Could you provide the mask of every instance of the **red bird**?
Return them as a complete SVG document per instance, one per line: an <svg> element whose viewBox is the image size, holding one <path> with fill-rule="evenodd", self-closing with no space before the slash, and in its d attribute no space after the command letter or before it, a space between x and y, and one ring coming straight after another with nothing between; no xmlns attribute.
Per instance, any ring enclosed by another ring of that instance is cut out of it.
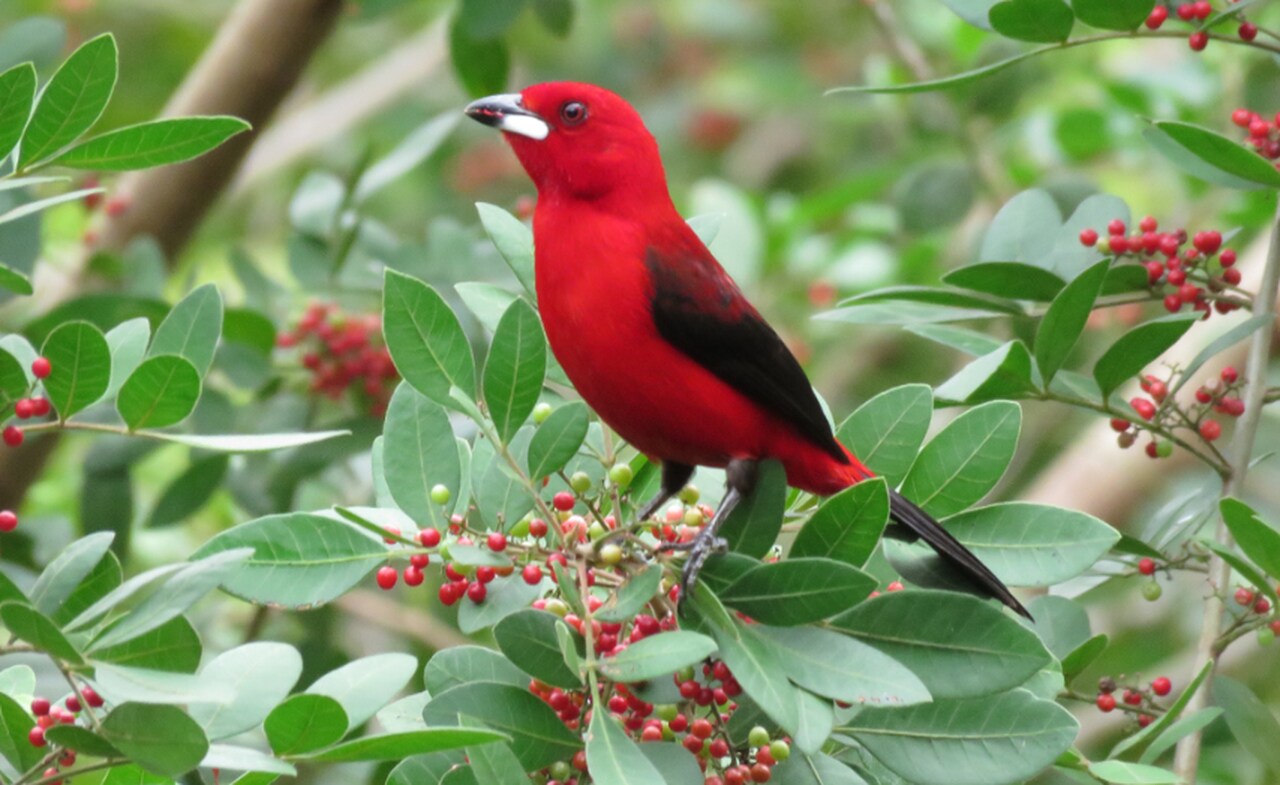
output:
<svg viewBox="0 0 1280 785"><path fill-rule="evenodd" d="M519 93L483 98L466 107L467 115L502 132L539 191L533 222L537 300L552 351L583 398L621 436L663 467L661 491L640 513L647 518L686 484L698 465L726 468L727 491L717 514L695 543L683 574L685 591L711 551L724 546L714 533L736 503L753 490L759 460L780 460L790 486L827 496L874 475L836 439L801 365L674 208L657 145L637 112L624 99L596 85L546 82ZM916 505L891 491L891 537L925 541L981 595L994 597L1025 616L1026 610L987 567Z"/></svg>

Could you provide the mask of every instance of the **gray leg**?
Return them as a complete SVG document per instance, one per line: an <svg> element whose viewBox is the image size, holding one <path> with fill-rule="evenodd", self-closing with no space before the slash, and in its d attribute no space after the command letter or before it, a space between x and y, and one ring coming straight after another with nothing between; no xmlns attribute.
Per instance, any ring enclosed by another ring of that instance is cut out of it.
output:
<svg viewBox="0 0 1280 785"><path fill-rule="evenodd" d="M639 522L645 520L652 516L660 507L687 485L695 471L695 467L664 460L662 467L662 478L660 492L642 507L638 515Z"/></svg>
<svg viewBox="0 0 1280 785"><path fill-rule="evenodd" d="M726 541L718 536L718 530L742 498L750 495L754 490L758 475L758 462L748 459L736 459L731 461L726 470L726 493L719 507L711 521L688 546L689 556L682 570L679 601L682 605L693 589L698 575L710 554L724 552L727 547Z"/></svg>

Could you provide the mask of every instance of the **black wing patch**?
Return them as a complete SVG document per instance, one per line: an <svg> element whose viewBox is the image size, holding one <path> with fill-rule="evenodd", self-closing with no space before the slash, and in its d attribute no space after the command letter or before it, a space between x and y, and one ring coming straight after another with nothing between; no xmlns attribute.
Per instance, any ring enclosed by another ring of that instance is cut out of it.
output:
<svg viewBox="0 0 1280 785"><path fill-rule="evenodd" d="M653 283L652 314L660 336L735 389L796 428L799 433L843 463L848 463L847 455L836 440L804 370L774 330L749 303L721 267L700 247L695 252L672 256L650 250L645 260Z"/></svg>

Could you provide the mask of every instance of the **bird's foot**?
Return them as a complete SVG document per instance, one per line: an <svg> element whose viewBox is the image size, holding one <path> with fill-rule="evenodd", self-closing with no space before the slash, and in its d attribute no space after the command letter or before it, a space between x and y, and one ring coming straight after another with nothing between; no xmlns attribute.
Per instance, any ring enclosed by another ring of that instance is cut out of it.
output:
<svg viewBox="0 0 1280 785"><path fill-rule="evenodd" d="M686 543L676 544L672 550L687 550L689 555L682 568L678 601L678 610L682 608L694 589L697 578L709 557L714 554L722 554L728 551L728 541L717 535L714 530L708 527L692 540Z"/></svg>

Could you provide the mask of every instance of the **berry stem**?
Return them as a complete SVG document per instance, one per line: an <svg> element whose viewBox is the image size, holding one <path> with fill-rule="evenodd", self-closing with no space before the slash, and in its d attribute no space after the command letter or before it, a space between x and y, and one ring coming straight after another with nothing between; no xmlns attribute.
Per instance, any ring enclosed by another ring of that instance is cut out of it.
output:
<svg viewBox="0 0 1280 785"><path fill-rule="evenodd" d="M1277 297L1280 293L1280 201L1271 228L1266 264L1256 297L1254 312L1267 317L1264 324L1253 333L1245 369L1248 380L1241 396L1246 409L1236 425L1230 449L1231 457L1224 479L1223 496L1237 495L1241 493L1250 461L1267 391L1266 371L1271 349ZM1222 595L1230 583L1231 569L1217 554L1211 554L1209 568L1210 593L1205 602L1201 633L1197 643L1195 667L1197 671L1207 663L1216 663L1222 648L1220 640L1224 607ZM1181 780L1195 782L1200 758L1202 733L1198 731L1178 741L1173 768ZM1189 700L1184 711L1189 715L1205 707L1209 701L1208 688L1201 688ZM1215 541L1229 549L1233 539L1220 516L1215 533Z"/></svg>
<svg viewBox="0 0 1280 785"><path fill-rule="evenodd" d="M1153 703L1146 701L1136 706L1117 700L1112 711L1120 711L1140 715L1144 714L1157 715L1163 713L1165 709ZM1064 689L1057 694L1060 698L1078 701L1090 705L1094 705L1098 695L1089 695L1069 689Z"/></svg>

